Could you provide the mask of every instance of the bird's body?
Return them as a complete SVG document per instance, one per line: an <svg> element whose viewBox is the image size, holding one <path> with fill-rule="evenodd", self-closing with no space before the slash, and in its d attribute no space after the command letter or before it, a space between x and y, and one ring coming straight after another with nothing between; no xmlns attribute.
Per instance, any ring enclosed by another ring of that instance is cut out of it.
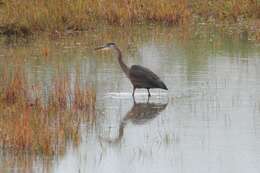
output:
<svg viewBox="0 0 260 173"><path fill-rule="evenodd" d="M157 75L147 68L143 67L139 65L132 65L129 71L129 78L131 82L135 88L144 88L148 89L153 88L158 88L167 89L166 85L163 83Z"/></svg>
<svg viewBox="0 0 260 173"><path fill-rule="evenodd" d="M130 80L133 86L133 91L132 95L134 96L135 90L138 88L143 88L147 89L148 93L148 96L151 96L149 89L155 88L159 88L163 89L168 90L168 89L164 83L157 75L147 68L143 67L139 65L133 65L129 68L123 61L122 59L122 55L121 50L117 47L115 43L109 43L104 46L97 48L96 49L96 50L101 49L113 48L117 52L118 56L118 61L123 71Z"/></svg>

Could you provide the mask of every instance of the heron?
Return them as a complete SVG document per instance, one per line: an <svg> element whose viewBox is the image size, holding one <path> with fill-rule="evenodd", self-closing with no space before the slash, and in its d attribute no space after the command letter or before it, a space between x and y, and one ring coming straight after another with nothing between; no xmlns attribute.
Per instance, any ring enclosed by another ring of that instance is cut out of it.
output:
<svg viewBox="0 0 260 173"><path fill-rule="evenodd" d="M153 72L149 69L145 67L138 65L132 65L130 68L124 63L121 50L118 47L115 43L111 42L112 43L108 43L100 47L95 48L95 50L106 50L110 49L114 50L117 54L117 58L120 66L123 71L128 78L131 82L133 86L133 90L132 95L134 97L136 89L141 88L147 89L148 95L149 98L151 96L150 89L157 88L168 90L168 89L164 82Z"/></svg>

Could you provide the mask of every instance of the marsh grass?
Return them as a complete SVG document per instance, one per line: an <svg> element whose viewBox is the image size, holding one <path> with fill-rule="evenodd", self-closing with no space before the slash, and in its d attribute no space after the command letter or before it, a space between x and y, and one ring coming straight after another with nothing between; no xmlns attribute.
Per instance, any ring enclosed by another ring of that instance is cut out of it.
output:
<svg viewBox="0 0 260 173"><path fill-rule="evenodd" d="M221 0L217 1L211 0L160 0L156 1L144 0L121 0L123 1L108 0L104 1L100 0L29 0L24 1L20 0L2 0L0 7L0 33L8 35L29 35L36 32L46 31L55 35L61 35L59 34L73 31L92 30L98 27L100 23L121 26L128 26L134 24L160 23L168 25L185 25L199 21L208 22L220 22L228 24L233 23L239 23L246 27L250 30L251 27L258 28L260 27L255 20L260 20L260 4L259 0Z"/></svg>
<svg viewBox="0 0 260 173"><path fill-rule="evenodd" d="M160 0L156 1L144 0L121 0L123 1L108 0L104 1L100 0L28 0L2 0L0 8L0 31L5 34L9 35L14 34L18 34L27 35L37 31L46 31L55 33L67 31L77 31L93 29L97 27L99 23L103 23L115 25L129 25L138 23L153 23L174 24L178 25L192 23L193 16L197 16L201 19L222 21L229 23L240 22L241 20L258 19L260 18L260 4L259 0L221 0L217 1L211 0L200 0L196 1L192 0Z"/></svg>
<svg viewBox="0 0 260 173"><path fill-rule="evenodd" d="M120 1L108 0L104 1L98 0L41 0L3 0L3 4L0 8L2 12L0 19L0 26L4 26L3 32L7 34L17 33L28 34L35 31L49 31L84 30L95 28L98 23L106 23L118 25L127 25L135 23L154 22L162 22L168 24L179 24L187 22L190 15L187 0L168 0L152 1L146 0L142 1L138 0L126 0Z"/></svg>
<svg viewBox="0 0 260 173"><path fill-rule="evenodd" d="M4 150L15 152L24 152L29 153L51 155L64 152L68 143L78 144L80 140L80 133L79 129L82 122L88 122L92 124L95 119L95 102L96 98L95 91L88 87L81 87L75 84L75 88L71 90L68 83L69 79L67 76L61 78L57 77L53 79L52 86L49 92L49 98L46 102L41 94L40 87L34 86L29 86L23 70L17 69L13 74L9 75L5 72L1 72L0 109L0 147ZM69 99L73 97L73 101Z"/></svg>
<svg viewBox="0 0 260 173"><path fill-rule="evenodd" d="M197 14L201 17L208 19L213 19L221 21L226 21L234 23L235 22L239 22L239 20L244 19L252 19L260 18L260 4L259 0L220 0L216 1L212 0L200 0L198 1L191 1L193 13Z"/></svg>
<svg viewBox="0 0 260 173"><path fill-rule="evenodd" d="M260 38L260 0L217 0L219 1L211 0L201 0L197 1L191 0L189 2L192 12L191 12L199 22L208 23L206 24L217 26L218 30L223 33L229 34L234 36L238 35L241 38L247 40L255 41L259 42Z"/></svg>

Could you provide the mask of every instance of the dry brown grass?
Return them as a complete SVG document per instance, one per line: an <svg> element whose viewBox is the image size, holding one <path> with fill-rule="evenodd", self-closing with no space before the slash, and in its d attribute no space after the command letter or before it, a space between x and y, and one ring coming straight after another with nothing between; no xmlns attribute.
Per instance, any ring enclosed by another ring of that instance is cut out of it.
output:
<svg viewBox="0 0 260 173"><path fill-rule="evenodd" d="M53 87L49 93L49 99L45 102L39 90L39 87L32 86L28 86L25 76L22 70L17 70L14 74L9 76L4 73L1 74L0 107L0 147L9 151L16 152L21 152L38 153L52 155L57 153L64 152L67 144L70 140L73 144L78 144L80 140L80 136L79 127L82 122L93 121L95 120L95 91L88 87L80 87L75 84L75 93L70 91L67 81L69 77L61 78L56 77L53 82ZM73 102L68 98L73 97Z"/></svg>
<svg viewBox="0 0 260 173"><path fill-rule="evenodd" d="M247 35L248 39L254 41L260 41L260 27L259 23L260 17L260 0L220 0L216 1L214 0L201 0L197 1L193 0L189 0L192 11L192 15L197 16L198 21L207 22L211 24L217 24L222 32L228 33L235 34L239 35L241 38L241 35Z"/></svg>
<svg viewBox="0 0 260 173"><path fill-rule="evenodd" d="M98 14L104 19L111 23L122 24L140 22L147 21L158 22L162 22L168 24L181 24L186 22L190 14L187 5L188 5L186 0L173 0L175 1L170 0L150 1L131 0L117 1L109 0L99 4L99 10Z"/></svg>
<svg viewBox="0 0 260 173"><path fill-rule="evenodd" d="M189 23L191 23L193 16L199 16L200 19L223 21L228 23L240 22L241 20L258 19L260 18L260 4L259 0L220 0L216 1L212 0L155 0L157 1L144 0L65 0L2 0L2 4L0 7L0 32L8 35L17 34L27 35L35 32L46 31L56 34L61 32L92 29L97 27L99 23L117 25L129 25L138 23L152 23L175 24L179 25Z"/></svg>
<svg viewBox="0 0 260 173"><path fill-rule="evenodd" d="M136 0L125 0L121 1L109 0L104 1L100 0L24 0L3 0L3 4L1 8L3 12L0 18L0 25L5 26L7 34L18 33L22 33L27 34L34 31L52 31L83 30L96 27L96 24L102 22L119 25L128 25L133 23L154 22L161 22L169 24L178 24L187 22L190 15L190 13L187 7L188 4L186 0L161 0L157 1L143 0L144 1Z"/></svg>
<svg viewBox="0 0 260 173"><path fill-rule="evenodd" d="M220 0L216 1L212 0L158 0L154 1L148 0L65 0L2 0L2 3L0 7L0 32L4 33L8 35L13 34L21 34L26 35L38 31L47 31L56 33L58 32L93 29L97 27L99 23L106 23L114 25L129 25L139 23L145 23L150 22L154 23L175 24L183 24L190 23L191 19L191 16L199 16L199 18L214 20L233 22L237 22L241 19L253 19L260 18L260 4L259 0Z"/></svg>
<svg viewBox="0 0 260 173"><path fill-rule="evenodd" d="M201 17L207 18L211 18L222 21L228 20L230 22L238 22L239 18L249 19L256 18L260 18L260 2L257 0L217 0L219 1L211 0L203 0L195 1L191 0L192 8L193 12Z"/></svg>

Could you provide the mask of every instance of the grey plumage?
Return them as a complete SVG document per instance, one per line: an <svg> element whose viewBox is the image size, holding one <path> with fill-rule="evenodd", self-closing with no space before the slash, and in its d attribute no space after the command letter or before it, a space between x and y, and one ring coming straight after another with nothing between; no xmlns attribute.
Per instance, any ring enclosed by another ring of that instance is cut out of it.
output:
<svg viewBox="0 0 260 173"><path fill-rule="evenodd" d="M139 65L132 65L129 71L129 77L132 83L135 88L144 88L148 89L155 88L159 88L167 90L169 89L166 86L160 79L157 75L147 68L143 67Z"/></svg>

